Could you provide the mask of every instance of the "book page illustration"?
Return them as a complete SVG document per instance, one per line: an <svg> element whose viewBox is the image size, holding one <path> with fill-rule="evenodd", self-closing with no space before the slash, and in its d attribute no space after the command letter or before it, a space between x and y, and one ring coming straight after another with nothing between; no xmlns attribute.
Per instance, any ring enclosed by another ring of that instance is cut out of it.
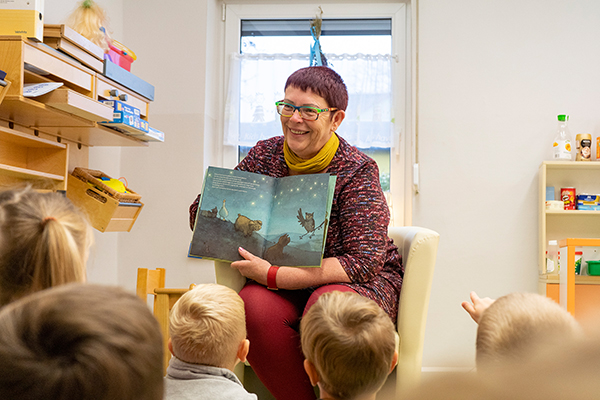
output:
<svg viewBox="0 0 600 400"><path fill-rule="evenodd" d="M268 235L268 239L272 242L282 240L286 234L289 248L284 255L278 254L270 259L264 257L276 265L290 265L313 266L320 265L323 251L325 234L329 216L328 197L330 176L326 174L313 174L279 178L276 187Z"/></svg>
<svg viewBox="0 0 600 400"><path fill-rule="evenodd" d="M331 204L330 195L330 175L322 174L277 178L256 174L213 167L209 167L206 176L189 255L228 261L241 260L237 248L242 247L254 254L276 265L295 266L320 266L328 221L328 214Z"/></svg>

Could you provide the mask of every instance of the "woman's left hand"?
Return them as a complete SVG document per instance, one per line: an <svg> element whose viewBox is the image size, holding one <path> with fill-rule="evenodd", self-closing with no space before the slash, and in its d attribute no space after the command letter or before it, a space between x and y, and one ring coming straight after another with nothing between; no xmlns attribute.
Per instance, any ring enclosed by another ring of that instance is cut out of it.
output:
<svg viewBox="0 0 600 400"><path fill-rule="evenodd" d="M254 255L241 247L238 248L239 254L245 259L231 263L231 267L236 269L245 277L253 280L263 285L267 286L267 274L271 264L267 261Z"/></svg>

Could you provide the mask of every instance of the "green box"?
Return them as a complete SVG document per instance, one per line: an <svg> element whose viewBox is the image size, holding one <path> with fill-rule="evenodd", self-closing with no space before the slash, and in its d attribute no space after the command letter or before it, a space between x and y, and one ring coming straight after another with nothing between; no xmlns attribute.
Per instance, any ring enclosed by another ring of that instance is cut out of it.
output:
<svg viewBox="0 0 600 400"><path fill-rule="evenodd" d="M593 275L596 276L600 275L600 260L589 260L591 261L587 261L588 265L588 271L589 275Z"/></svg>

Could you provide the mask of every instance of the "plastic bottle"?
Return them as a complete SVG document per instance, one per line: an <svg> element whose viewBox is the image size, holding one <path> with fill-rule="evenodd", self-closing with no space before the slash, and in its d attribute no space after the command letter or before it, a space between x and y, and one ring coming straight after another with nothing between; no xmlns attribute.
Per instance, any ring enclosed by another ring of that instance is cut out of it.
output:
<svg viewBox="0 0 600 400"><path fill-rule="evenodd" d="M568 128L568 122L569 116L561 114L557 116L558 120L558 131L553 143L553 159L559 161L572 161L572 156L571 152L572 150L572 139L571 134Z"/></svg>
<svg viewBox="0 0 600 400"><path fill-rule="evenodd" d="M576 251L575 254L575 274L577 275L581 275L581 271L582 259L583 252L581 251Z"/></svg>
<svg viewBox="0 0 600 400"><path fill-rule="evenodd" d="M546 269L545 273L550 274L555 274L559 272L559 248L557 240L549 240L546 253Z"/></svg>

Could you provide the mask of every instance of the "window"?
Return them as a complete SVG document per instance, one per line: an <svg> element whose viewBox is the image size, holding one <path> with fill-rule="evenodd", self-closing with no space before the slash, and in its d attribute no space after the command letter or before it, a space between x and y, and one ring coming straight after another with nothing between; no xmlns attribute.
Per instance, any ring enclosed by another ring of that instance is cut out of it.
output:
<svg viewBox="0 0 600 400"><path fill-rule="evenodd" d="M404 60L403 43L398 43L405 35L398 35L398 24L404 25L404 4L339 5L325 5L320 41L322 50L327 58L328 65L340 74L348 87L350 99L345 120L340 127L339 134L378 162L382 187L388 194L388 201L397 207L395 225L403 224L403 210L404 164L398 135L405 130L404 106L405 100L403 68ZM309 52L314 40L310 34L310 21L317 13L309 6L303 16L298 11L298 5L263 6L259 5L227 5L226 44L228 56L229 76L226 98L224 142L230 148L228 158L234 166L258 140L282 134L279 119L273 103L283 97L283 87L287 78L293 71L309 65Z"/></svg>

